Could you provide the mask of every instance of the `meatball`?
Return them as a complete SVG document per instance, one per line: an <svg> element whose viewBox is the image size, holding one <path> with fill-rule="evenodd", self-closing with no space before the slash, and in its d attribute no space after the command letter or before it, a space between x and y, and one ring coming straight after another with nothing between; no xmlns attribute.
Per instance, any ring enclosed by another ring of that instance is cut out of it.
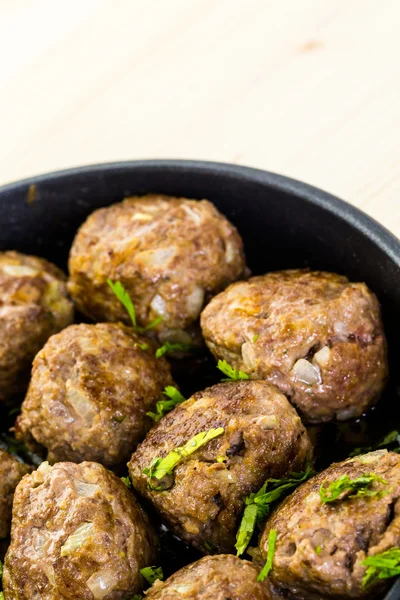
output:
<svg viewBox="0 0 400 600"><path fill-rule="evenodd" d="M267 522L260 539L260 546L263 557L267 558L268 538L270 530L276 530L277 537L270 580L285 596L303 600L327 598L335 599L369 597L382 590L380 582L377 588L374 584L363 587L362 581L367 569L361 561L400 544L400 456L385 450L380 450L334 464L302 485L278 507ZM369 493L356 495L351 490L343 491L335 501L323 503L320 496L321 484L325 489L343 475L351 480L369 474L379 476L364 491Z"/></svg>
<svg viewBox="0 0 400 600"><path fill-rule="evenodd" d="M19 416L16 422L16 438L24 440L33 450L38 443L47 450L47 458L51 463L67 460L78 462L85 460L94 460L111 468L126 463L136 445L144 436L152 422L146 415L161 397L165 386L173 384L168 363L164 358L155 358L152 344L123 325L108 323L93 325L84 324L74 325L51 337L34 360L30 385Z"/></svg>
<svg viewBox="0 0 400 600"><path fill-rule="evenodd" d="M252 278L247 282L233 284L211 301L202 313L201 324L206 343L215 357L226 360L233 366L247 372L253 379L265 379L276 385L300 411L307 422L324 422L335 418L343 420L359 416L380 397L387 375L386 345L378 302L374 294L363 283L350 283L347 278L335 274L302 270L275 272Z"/></svg>
<svg viewBox="0 0 400 600"><path fill-rule="evenodd" d="M252 600L270 600L270 595L266 584L257 582L258 570L249 562L238 558L232 555L218 555L205 557L181 569L164 582L157 580L146 595L146 599L157 600L225 600L229 599Z"/></svg>
<svg viewBox="0 0 400 600"><path fill-rule="evenodd" d="M191 343L191 325L197 321L204 303L230 283L242 277L245 270L245 261L242 241L235 227L207 200L197 201L160 195L150 195L142 197L131 197L120 203L93 212L77 233L71 250L69 264L70 273L69 290L80 310L94 320L119 321L129 322L127 314L107 284L107 279L121 282L129 293L135 306L139 324L144 326L160 316L163 320L156 328L161 342Z"/></svg>
<svg viewBox="0 0 400 600"><path fill-rule="evenodd" d="M5 451L0 449L0 538L4 538L8 536L10 528L12 506L14 491L17 485L24 475L29 472L30 468Z"/></svg>
<svg viewBox="0 0 400 600"><path fill-rule="evenodd" d="M305 428L295 410L281 393L264 381L242 381L218 384L198 393L165 416L149 433L133 455L128 466L133 485L139 493L152 502L175 533L204 552L231 552L234 546L236 533L244 506L244 498L261 487L267 477L283 477L288 472L302 470L311 454L311 445ZM177 447L182 447L197 434L223 427L223 432L179 463L176 468L156 485L143 471L157 458L162 458Z"/></svg>
<svg viewBox="0 0 400 600"><path fill-rule="evenodd" d="M53 467L43 462L37 470L24 478L17 488L14 501L11 537L11 543L5 558L3 581L3 588L7 600L30 600L37 597L43 600L73 599L88 600L119 600L141 591L144 581L138 570L154 563L156 540L146 516L129 491L116 476L97 463L84 462L80 464L68 463L59 463Z"/></svg>
<svg viewBox="0 0 400 600"><path fill-rule="evenodd" d="M9 403L20 393L25 391L33 358L50 336L73 322L73 303L67 298L65 276L57 267L43 259L9 251L0 253L0 403Z"/></svg>

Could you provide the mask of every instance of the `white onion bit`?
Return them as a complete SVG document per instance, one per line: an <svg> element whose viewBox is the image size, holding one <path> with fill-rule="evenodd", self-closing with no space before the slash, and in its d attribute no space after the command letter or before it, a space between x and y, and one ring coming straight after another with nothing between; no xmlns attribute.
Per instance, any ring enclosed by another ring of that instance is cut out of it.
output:
<svg viewBox="0 0 400 600"><path fill-rule="evenodd" d="M166 317L167 313L166 304L165 300L158 294L156 294L153 298L150 304L150 306L154 312L161 316Z"/></svg>
<svg viewBox="0 0 400 600"><path fill-rule="evenodd" d="M191 293L187 296L186 303L189 314L194 318L197 318L199 315L203 306L204 300L204 289L198 286L195 286Z"/></svg>
<svg viewBox="0 0 400 600"><path fill-rule="evenodd" d="M318 384L322 382L320 371L317 366L313 365L305 359L299 359L295 364L293 368L293 372L296 379L300 381L309 385Z"/></svg>
<svg viewBox="0 0 400 600"><path fill-rule="evenodd" d="M329 363L331 355L331 352L328 346L325 346L319 350L314 356L314 360L322 367L326 367Z"/></svg>

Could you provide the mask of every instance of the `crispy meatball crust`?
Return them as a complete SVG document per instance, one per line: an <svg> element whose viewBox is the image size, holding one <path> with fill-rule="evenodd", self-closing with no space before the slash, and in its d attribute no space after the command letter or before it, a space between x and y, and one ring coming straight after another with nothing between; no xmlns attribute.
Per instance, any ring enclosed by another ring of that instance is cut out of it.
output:
<svg viewBox="0 0 400 600"><path fill-rule="evenodd" d="M400 544L400 458L398 454L380 450L335 464L303 484L277 508L268 521L260 539L260 546L263 557L267 556L269 531L274 528L278 533L270 578L284 596L301 600L328 598L334 599L374 597L382 591L382 585L362 588L362 580L365 574L365 567L360 564L366 557L375 555ZM370 489L383 490L387 493L382 497L357 496L352 498L340 496L338 501L322 504L319 493L321 484L328 485L344 474L352 479L371 472L384 478L388 484L374 482Z"/></svg>
<svg viewBox="0 0 400 600"><path fill-rule="evenodd" d="M174 574L164 582L158 580L146 594L146 599L158 600L270 600L270 595L266 584L257 582L258 571L252 563L238 558L232 555L218 555L205 557L185 567Z"/></svg>
<svg viewBox="0 0 400 600"><path fill-rule="evenodd" d="M4 538L8 536L10 528L13 497L15 488L24 475L29 472L30 468L5 451L0 449L0 538Z"/></svg>
<svg viewBox="0 0 400 600"><path fill-rule="evenodd" d="M156 359L153 346L149 340L139 336L130 328L115 323L103 323L95 325L86 324L74 325L51 337L34 360L30 385L19 416L16 422L16 438L25 440L33 449L37 443L46 448L48 460L52 463L67 460L78 462L85 460L93 460L113 468L126 463L136 445L144 436L152 421L146 415L161 397L165 385L174 385L168 363L164 358ZM148 349L140 348L145 341Z"/></svg>
<svg viewBox="0 0 400 600"><path fill-rule="evenodd" d="M67 297L65 277L62 271L44 259L25 255L12 251L0 252L0 403L7 403L20 393L24 391L29 380L29 374L33 358L50 336L73 322L73 304Z"/></svg>
<svg viewBox="0 0 400 600"><path fill-rule="evenodd" d="M68 463L59 463L53 467L43 462L37 471L23 478L15 493L10 546L6 555L4 568L3 587L7 600L57 600L61 599L100 600L121 600L141 591L144 581L138 570L154 563L156 541L148 519L129 491L116 476L97 463L85 462L80 464ZM73 536L78 529L74 545ZM85 527L85 535L79 533Z"/></svg>
<svg viewBox="0 0 400 600"><path fill-rule="evenodd" d="M151 501L178 536L205 552L231 552L234 547L236 532L244 505L243 499L250 493L257 491L268 477L280 477L291 471L300 471L311 454L311 445L305 428L295 410L281 393L264 381L242 381L218 384L198 393L165 416L148 434L143 443L139 445L128 466L133 484L139 493ZM160 492L149 489L149 481L143 470L157 457L164 457L172 450L183 445L196 434L218 427L224 427L224 433L206 444L188 457L175 468L168 489Z"/></svg>
<svg viewBox="0 0 400 600"><path fill-rule="evenodd" d="M242 240L235 227L207 200L197 201L160 195L149 195L142 197L130 197L120 203L93 212L78 231L71 250L69 264L70 275L69 290L80 310L94 320L121 321L128 323L127 314L107 284L107 278L121 281L129 293L134 303L139 323L144 326L160 316L164 317L157 329L161 341L191 342L186 330L198 319L204 303L230 283L242 277L245 270L245 262Z"/></svg>
<svg viewBox="0 0 400 600"><path fill-rule="evenodd" d="M321 422L336 419L343 420L359 416L370 406L376 402L384 386L388 371L385 340L378 301L373 293L363 283L350 283L347 278L332 273L291 270L271 273L232 285L210 302L201 315L201 326L207 345L215 357L226 360L235 367L242 369L255 379L265 379L276 385L288 396L309 422Z"/></svg>

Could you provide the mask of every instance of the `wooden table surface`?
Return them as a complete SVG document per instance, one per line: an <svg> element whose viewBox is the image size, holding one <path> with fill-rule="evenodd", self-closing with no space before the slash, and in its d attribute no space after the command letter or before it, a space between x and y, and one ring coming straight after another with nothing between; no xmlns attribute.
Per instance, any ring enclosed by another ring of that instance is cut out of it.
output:
<svg viewBox="0 0 400 600"><path fill-rule="evenodd" d="M0 0L0 183L56 169L95 162L141 158L194 158L239 163L278 172L317 185L359 206L400 236L400 35L400 2L394 0L165 0Z"/></svg>

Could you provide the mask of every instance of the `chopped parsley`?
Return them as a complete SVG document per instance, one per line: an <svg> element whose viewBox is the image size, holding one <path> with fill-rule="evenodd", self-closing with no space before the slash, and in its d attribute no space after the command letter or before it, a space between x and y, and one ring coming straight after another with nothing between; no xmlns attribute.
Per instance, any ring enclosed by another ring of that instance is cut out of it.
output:
<svg viewBox="0 0 400 600"><path fill-rule="evenodd" d="M279 479L267 479L258 492L251 494L244 499L246 505L238 532L237 533L235 547L237 551L237 556L242 555L250 542L255 529L256 523L260 524L266 519L269 514L272 504L305 481L314 474L309 461L304 472L291 472L287 478Z"/></svg>
<svg viewBox="0 0 400 600"><path fill-rule="evenodd" d="M400 575L400 548L395 547L373 556L370 556L361 562L362 565L367 567L362 583L363 588L374 583L378 580L382 579L386 579Z"/></svg>
<svg viewBox="0 0 400 600"><path fill-rule="evenodd" d="M228 377L221 381L238 380L248 380L250 375L240 370L232 368L225 360L218 360L217 368Z"/></svg>
<svg viewBox="0 0 400 600"><path fill-rule="evenodd" d="M161 567L149 566L151 567L147 567L140 569L140 573L150 585L154 585L152 584L158 579L162 581L164 577L162 568Z"/></svg>
<svg viewBox="0 0 400 600"><path fill-rule="evenodd" d="M5 600L4 593L2 592L0 592L0 600Z"/></svg>
<svg viewBox="0 0 400 600"><path fill-rule="evenodd" d="M134 305L131 298L129 294L123 285L120 281L113 282L109 279L107 279L107 283L117 298L124 307L129 315L133 327L137 333L141 334L148 330L154 328L163 320L162 316L158 317L145 327L140 327L137 323L136 313ZM147 349L149 345L145 344L138 344L143 349Z"/></svg>
<svg viewBox="0 0 400 600"><path fill-rule="evenodd" d="M132 488L132 484L129 476L125 477L121 477L121 480L124 485L128 488Z"/></svg>
<svg viewBox="0 0 400 600"><path fill-rule="evenodd" d="M259 337L259 334L255 334L252 339L253 343L256 343Z"/></svg>
<svg viewBox="0 0 400 600"><path fill-rule="evenodd" d="M322 552L322 548L319 544L315 549L316 554L320 555L319 554Z"/></svg>
<svg viewBox="0 0 400 600"><path fill-rule="evenodd" d="M268 546L267 559L265 564L262 570L258 576L256 580L261 582L265 580L268 576L272 568L273 557L275 553L275 549L277 534L277 530L271 529L269 533L268 540Z"/></svg>
<svg viewBox="0 0 400 600"><path fill-rule="evenodd" d="M116 422L121 423L126 419L126 415L113 415L112 420Z"/></svg>
<svg viewBox="0 0 400 600"><path fill-rule="evenodd" d="M387 492L383 490L375 490L369 489L374 482L386 485L387 481L381 477L371 473L369 474L364 474L354 479L350 479L347 474L341 476L334 481L330 483L328 487L322 484L319 491L321 501L324 503L332 502L338 499L341 500L345 498L353 498L357 496L383 497Z"/></svg>
<svg viewBox="0 0 400 600"><path fill-rule="evenodd" d="M173 386L166 386L164 390L163 394L169 398L165 400L161 400L156 403L156 412L147 412L146 415L153 419L157 423L164 415L170 411L177 405L182 403L186 400L179 390Z"/></svg>
<svg viewBox="0 0 400 600"><path fill-rule="evenodd" d="M198 433L186 443L183 447L179 447L168 453L166 457L153 459L149 466L143 469L143 473L148 476L150 489L157 491L163 491L162 479L173 472L174 468L185 458L190 455L213 439L224 433L224 428L220 427L215 429ZM159 483L154 484L154 480Z"/></svg>
<svg viewBox="0 0 400 600"><path fill-rule="evenodd" d="M157 349L155 354L156 358L160 358L166 354L173 352L185 352L190 351L193 347L193 345L189 343L183 344L185 343L173 343L167 342Z"/></svg>
<svg viewBox="0 0 400 600"><path fill-rule="evenodd" d="M390 432L381 440L374 446L356 448L351 452L349 456L352 457L370 452L381 449L388 448L394 452L400 453L400 433L397 429Z"/></svg>

